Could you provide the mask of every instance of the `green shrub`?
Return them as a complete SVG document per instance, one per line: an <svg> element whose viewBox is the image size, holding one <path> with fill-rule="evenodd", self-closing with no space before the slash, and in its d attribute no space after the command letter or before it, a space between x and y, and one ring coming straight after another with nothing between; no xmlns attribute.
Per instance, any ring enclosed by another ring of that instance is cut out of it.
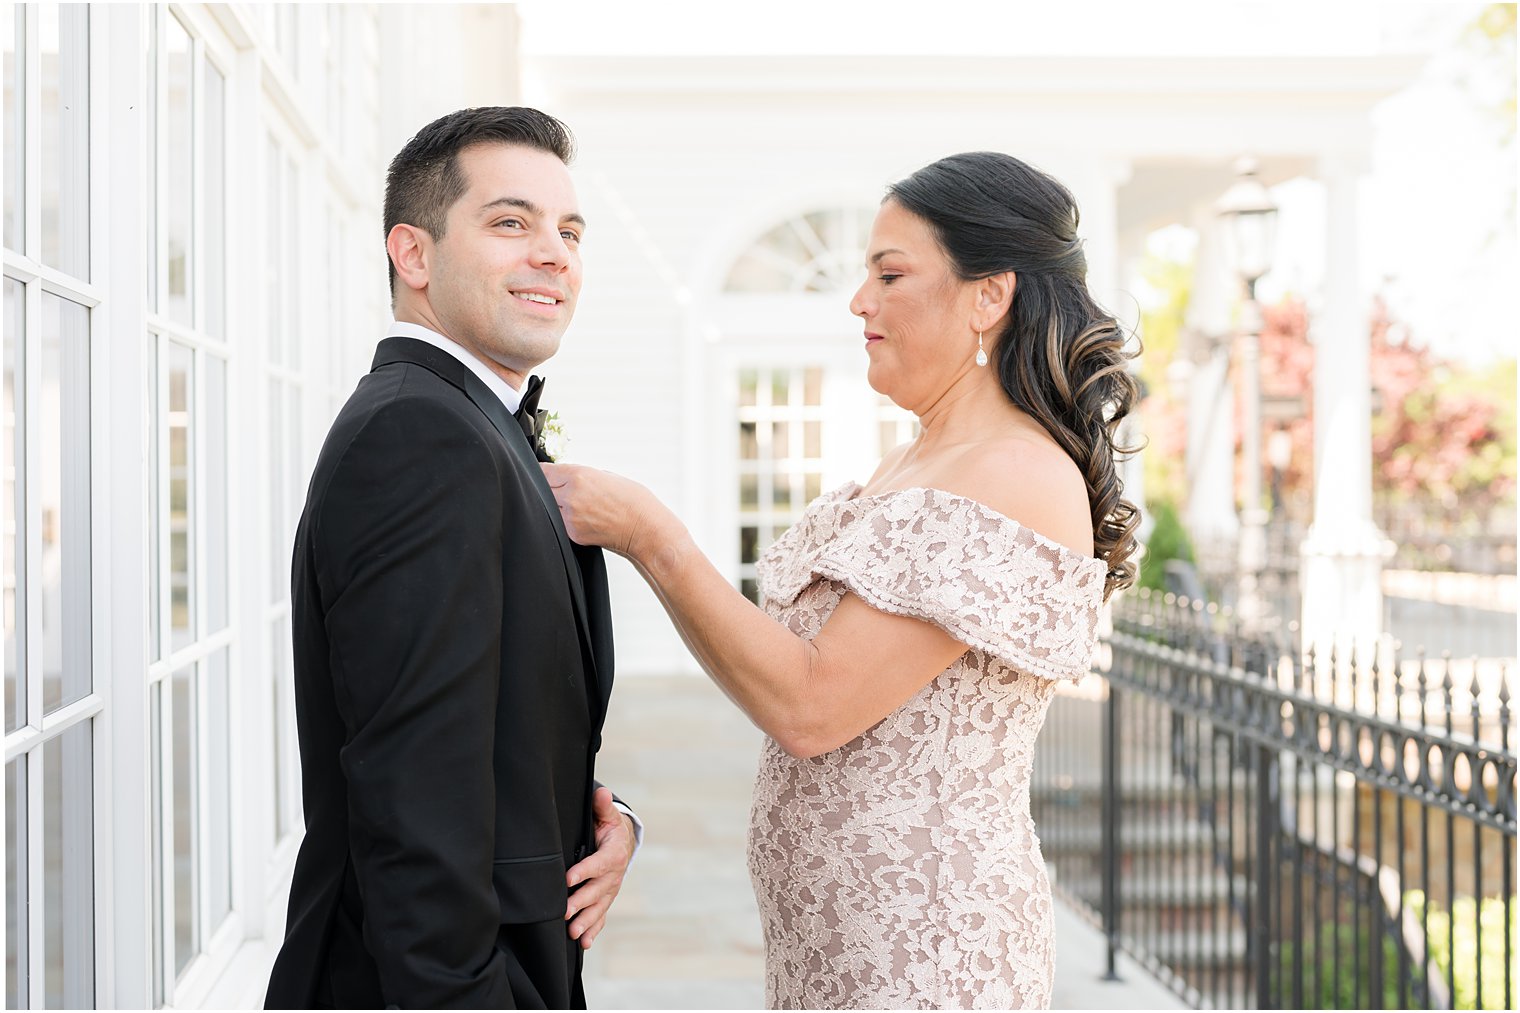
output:
<svg viewBox="0 0 1520 1013"><path fill-rule="evenodd" d="M1150 508L1154 524L1146 544L1137 585L1159 591L1165 591L1165 565L1169 560L1178 559L1192 562L1194 557L1190 541L1176 509L1170 502L1162 501Z"/></svg>
<svg viewBox="0 0 1520 1013"><path fill-rule="evenodd" d="M1480 904L1474 897L1458 897L1449 913L1433 903L1426 915L1431 956L1442 981L1454 979L1453 1009L1502 1009L1505 993L1505 946L1504 901L1498 897L1484 897ZM1520 906L1511 899L1509 931L1511 955L1520 954ZM1414 890L1405 894L1405 901L1417 923L1421 920L1425 897L1422 891ZM1513 962L1509 970L1512 993L1517 984L1517 972ZM1479 1008L1479 942L1481 938L1481 998L1484 1004Z"/></svg>
<svg viewBox="0 0 1520 1013"><path fill-rule="evenodd" d="M1345 1010L1374 1008L1369 985L1371 945L1366 927L1336 922L1324 922L1313 927L1314 935L1302 942L1302 964L1303 1008ZM1381 939L1383 968L1382 998L1375 1008L1402 1009L1406 1003L1400 1001L1398 983L1399 970L1397 945L1385 936ZM1279 945L1279 975L1274 983L1278 1008L1288 1008L1295 1002L1294 981L1294 958L1297 947L1289 940ZM1412 977L1418 978L1417 969L1411 967ZM1336 976L1337 964L1340 969L1339 982ZM1320 990L1314 992L1317 978Z"/></svg>

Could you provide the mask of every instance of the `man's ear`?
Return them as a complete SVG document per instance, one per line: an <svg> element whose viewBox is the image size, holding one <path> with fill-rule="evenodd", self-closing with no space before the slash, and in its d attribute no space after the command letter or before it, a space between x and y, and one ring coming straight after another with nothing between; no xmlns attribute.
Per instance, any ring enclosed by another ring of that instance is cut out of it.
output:
<svg viewBox="0 0 1520 1013"><path fill-rule="evenodd" d="M1006 271L978 280L972 326L979 331L991 331L1008 315L1016 288L1017 280L1015 272Z"/></svg>
<svg viewBox="0 0 1520 1013"><path fill-rule="evenodd" d="M387 251L399 281L414 290L424 289L428 286L432 243L432 238L426 230L401 222L391 229L386 240Z"/></svg>

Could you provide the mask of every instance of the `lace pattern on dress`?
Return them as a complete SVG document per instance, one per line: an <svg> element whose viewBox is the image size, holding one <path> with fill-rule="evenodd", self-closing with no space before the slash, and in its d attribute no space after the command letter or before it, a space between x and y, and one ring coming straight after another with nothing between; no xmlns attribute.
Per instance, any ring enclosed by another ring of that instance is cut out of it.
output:
<svg viewBox="0 0 1520 1013"><path fill-rule="evenodd" d="M937 489L912 488L859 499L852 498L859 487L851 483L816 500L805 516L765 552L756 565L763 595L780 608L788 607L818 575L838 581L875 608L935 623L961 642L1031 674L1054 679L1081 679L1090 669L1098 618L1092 597L1101 602L1107 568L1102 561L1078 554L973 500ZM796 551L807 542L818 551Z"/></svg>
<svg viewBox="0 0 1520 1013"><path fill-rule="evenodd" d="M1003 1008L1048 1006L1054 966L1050 891L1028 807L1034 744L1058 680L1081 677L1091 658L1106 568L971 500L939 490L911 489L857 499L853 482L822 497L761 558L758 568L766 611L805 639L816 635L845 594L853 592L877 609L931 621L971 648L900 709L851 742L817 758L797 760L768 739L760 760L751 815L749 862L765 933L767 1004L775 1008Z"/></svg>

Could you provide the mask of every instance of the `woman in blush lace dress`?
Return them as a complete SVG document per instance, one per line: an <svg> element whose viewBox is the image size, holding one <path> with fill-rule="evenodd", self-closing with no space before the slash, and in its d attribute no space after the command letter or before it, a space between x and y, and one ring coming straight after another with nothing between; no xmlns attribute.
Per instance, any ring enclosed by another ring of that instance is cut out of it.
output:
<svg viewBox="0 0 1520 1013"><path fill-rule="evenodd" d="M749 861L766 937L766 1001L777 1008L1005 1008L1049 1006L1053 976L1052 900L1028 804L1035 740L1058 682L1089 671L1100 607L1112 592L1132 582L1135 509L1122 500L1112 433L1135 396L1120 327L1089 296L1075 201L1060 183L1006 154L972 153L946 157L890 187L870 233L866 279L849 306L864 322L869 384L919 416L921 435L888 454L864 487L852 483L819 497L759 561L763 609L756 609L699 553L683 525L641 485L594 469L545 465L573 539L618 550L644 574L708 675L768 734L754 790Z"/></svg>

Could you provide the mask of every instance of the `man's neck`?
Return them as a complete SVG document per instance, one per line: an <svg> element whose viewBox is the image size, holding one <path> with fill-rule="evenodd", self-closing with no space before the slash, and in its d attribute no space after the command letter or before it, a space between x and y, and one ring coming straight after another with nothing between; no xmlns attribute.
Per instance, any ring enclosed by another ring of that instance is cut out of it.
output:
<svg viewBox="0 0 1520 1013"><path fill-rule="evenodd" d="M394 319L398 322L411 324L425 328L457 345L514 390L521 391L526 384L527 376L506 367L487 356L471 345L456 338L443 328L434 315L426 309L408 305L397 305L394 312Z"/></svg>

